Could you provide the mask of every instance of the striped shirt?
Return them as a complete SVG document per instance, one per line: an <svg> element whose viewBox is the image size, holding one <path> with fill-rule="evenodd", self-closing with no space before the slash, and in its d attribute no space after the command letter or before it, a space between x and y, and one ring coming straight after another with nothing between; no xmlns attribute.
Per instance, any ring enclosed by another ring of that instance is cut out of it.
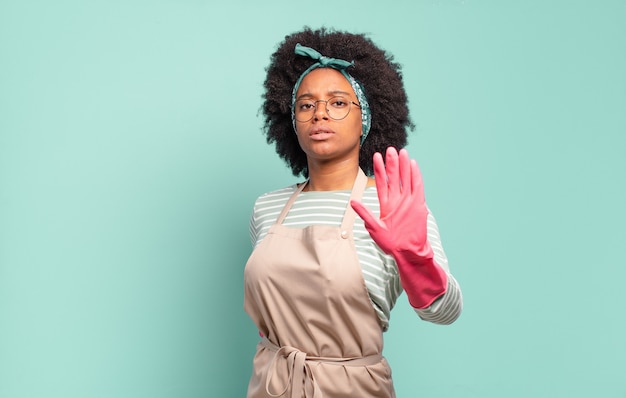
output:
<svg viewBox="0 0 626 398"><path fill-rule="evenodd" d="M403 290L395 261L392 256L385 254L374 242L365 228L363 220L357 215L353 228L354 241L364 280L373 306L380 320L384 331L388 329L390 313L397 299ZM347 206L349 205L350 191L307 191L299 194L283 223L284 227L303 228L314 224L340 227ZM422 319L439 324L448 324L456 320L462 310L462 298L459 285L449 272L448 260L442 247L435 218L429 213L427 224L428 241L433 249L435 262L448 273L448 287L446 293L439 298L429 307L415 310ZM250 222L250 234L253 248L260 243L276 220L297 186L294 185L264 194L256 200ZM377 217L380 213L379 204L376 187L367 187L361 200Z"/></svg>

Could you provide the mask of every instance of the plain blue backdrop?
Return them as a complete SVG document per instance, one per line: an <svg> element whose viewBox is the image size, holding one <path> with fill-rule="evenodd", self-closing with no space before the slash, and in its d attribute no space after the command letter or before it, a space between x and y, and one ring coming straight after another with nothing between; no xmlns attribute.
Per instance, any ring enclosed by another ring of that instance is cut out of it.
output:
<svg viewBox="0 0 626 398"><path fill-rule="evenodd" d="M250 251L248 220L254 199L261 193L297 182L264 139L259 113L265 68L279 40L304 26L325 26L367 34L401 62L415 126L408 149L423 169L428 203L437 218L451 266L465 293L465 312L455 325L443 327L420 322L402 295L393 313L384 351L392 366L398 397L626 397L626 357L624 308L626 168L626 3L622 1L491 1L457 0L304 2L272 1L7 1L0 1L0 398L71 398L244 397L258 334L243 310L242 270Z"/></svg>

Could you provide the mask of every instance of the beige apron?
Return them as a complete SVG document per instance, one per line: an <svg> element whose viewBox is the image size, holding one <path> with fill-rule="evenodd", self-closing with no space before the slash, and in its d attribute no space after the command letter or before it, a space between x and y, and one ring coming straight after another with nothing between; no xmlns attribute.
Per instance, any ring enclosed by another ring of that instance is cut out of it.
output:
<svg viewBox="0 0 626 398"><path fill-rule="evenodd" d="M302 229L285 227L282 223L299 193L305 188L303 183L289 200L275 223L253 252L247 263L244 274L245 288L244 307L264 337L259 344L254 358L252 375L248 389L248 398L286 397L297 398L316 398L395 397L389 366L381 354L383 346L382 329L365 286L352 235L352 229L356 214L348 203L341 227L314 225ZM367 177L360 169L350 199L360 199L367 183Z"/></svg>

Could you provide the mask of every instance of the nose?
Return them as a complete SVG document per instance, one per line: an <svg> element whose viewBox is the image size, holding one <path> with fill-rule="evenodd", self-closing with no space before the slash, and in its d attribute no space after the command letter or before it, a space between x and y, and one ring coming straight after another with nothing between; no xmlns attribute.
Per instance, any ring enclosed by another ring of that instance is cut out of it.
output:
<svg viewBox="0 0 626 398"><path fill-rule="evenodd" d="M317 120L321 120L328 119L328 113L326 107L327 101L321 100L319 100L315 102L315 106L314 119Z"/></svg>

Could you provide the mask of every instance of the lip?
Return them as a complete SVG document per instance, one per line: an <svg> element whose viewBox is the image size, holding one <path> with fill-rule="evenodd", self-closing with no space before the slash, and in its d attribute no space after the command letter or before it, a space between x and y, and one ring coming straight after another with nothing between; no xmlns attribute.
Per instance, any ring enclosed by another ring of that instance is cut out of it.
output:
<svg viewBox="0 0 626 398"><path fill-rule="evenodd" d="M309 137L313 140L325 140L329 138L335 134L332 130L324 128L316 128L309 133Z"/></svg>

